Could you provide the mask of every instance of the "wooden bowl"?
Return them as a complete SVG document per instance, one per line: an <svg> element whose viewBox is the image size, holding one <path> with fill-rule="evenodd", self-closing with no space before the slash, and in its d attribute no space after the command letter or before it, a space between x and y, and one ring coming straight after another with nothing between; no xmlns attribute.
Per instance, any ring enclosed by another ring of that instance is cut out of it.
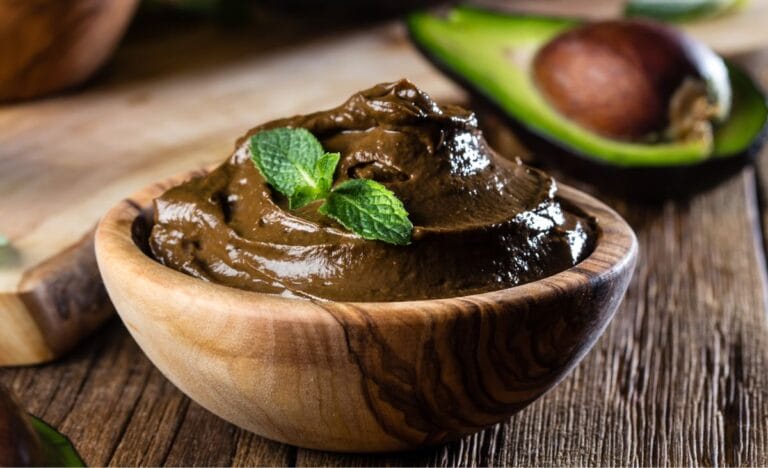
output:
<svg viewBox="0 0 768 468"><path fill-rule="evenodd" d="M41 95L75 85L90 77L109 57L123 34L135 10L138 0L4 0L0 2L0 101L22 99Z"/></svg>
<svg viewBox="0 0 768 468"><path fill-rule="evenodd" d="M638 246L633 231L615 212L593 198L566 186L560 189L561 196L598 219L599 231L596 250L574 268L532 283L488 293L447 299L380 303L351 303L298 300L245 291L202 281L159 264L147 255L147 237L152 221L151 200L190 175L149 187L117 205L103 217L96 231L96 256L108 293L127 328L150 359L177 386L204 407L228 421L270 439L309 448L354 452L402 450L452 440L502 421L531 403L561 380L594 344L612 317L625 292L635 264Z"/></svg>

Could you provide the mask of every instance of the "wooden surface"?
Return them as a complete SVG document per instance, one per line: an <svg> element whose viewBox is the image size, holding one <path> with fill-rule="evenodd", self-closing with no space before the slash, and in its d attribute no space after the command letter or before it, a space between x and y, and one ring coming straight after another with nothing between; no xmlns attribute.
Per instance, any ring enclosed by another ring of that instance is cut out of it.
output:
<svg viewBox="0 0 768 468"><path fill-rule="evenodd" d="M237 429L188 400L152 366L120 323L114 319L64 360L43 366L0 370L0 380L12 389L25 407L69 435L89 464L150 465L463 465L768 464L768 324L766 313L765 231L768 219L762 200L768 178L768 153L758 166L691 200L653 206L633 205L606 198L635 228L640 244L640 261L626 298L606 333L573 373L549 394L507 422L457 442L430 450L392 455L339 455L284 446ZM196 28L170 36L129 38L106 73L87 90L54 99L0 109L0 228L33 265L51 255L45 240L53 233L72 243L99 217L103 209L146 183L189 168L222 159L236 137L254 123L291 112L326 107L375 81L407 76L440 99L460 99L460 92L430 69L390 28L368 33L353 31L309 39L286 29L285 36L297 38L290 46L253 48L256 38ZM768 85L768 58L763 54L741 57ZM276 83L306 92L277 93L268 85ZM0 282L7 281L6 270L0 270ZM76 230L65 219L77 218Z"/></svg>
<svg viewBox="0 0 768 468"><path fill-rule="evenodd" d="M687 33L706 42L720 54L736 54L759 49L768 43L768 28L765 28L765 19L768 14L768 0L747 0L739 10L732 14L722 15L702 21L690 21L680 25ZM515 11L542 15L569 16L599 20L620 17L626 4L626 0L513 0L473 0L471 3L487 6L496 9L500 8Z"/></svg>
<svg viewBox="0 0 768 468"><path fill-rule="evenodd" d="M215 37L207 27L179 33L162 21L151 26L161 34L149 41L133 41L112 71L117 74L104 91L0 110L0 162L4 184L0 188L0 215L15 221L0 224L0 234L11 238L12 245L0 253L0 321L0 366L44 362L65 354L109 315L107 300L92 258L89 231L100 214L137 182L168 175L170 167L187 168L184 164L214 161L211 145L225 141L221 133L280 115L274 109L290 112L336 103L353 90L403 76L418 78L426 69L413 53L402 54L390 32L360 36L362 41L353 45L354 35L317 40L314 29L285 17L263 20L252 33ZM59 2L48 0L7 0L0 8L0 99L31 95L84 80L108 54L134 9L137 0L79 0L62 11ZM684 26L722 52L744 51L768 41L762 21L768 11L768 0L752 0L737 14ZM555 0L547 3L525 1L512 4L517 9L578 15L588 13L598 17L615 16L620 10L620 2L609 0L596 9L593 2ZM446 82L432 72L418 84L434 93ZM302 74L324 76L308 85ZM246 81L257 67L261 73L253 82ZM45 195L54 189L58 195L54 201ZM505 5L497 0L483 0L484 4ZM194 93L194 99L183 99L183 92ZM453 98L457 92L452 88L444 97ZM334 73L339 65L345 73Z"/></svg>
<svg viewBox="0 0 768 468"><path fill-rule="evenodd" d="M547 278L516 287L457 299L382 303L311 302L253 293L204 282L161 265L145 255L153 217L152 200L200 171L147 186L110 210L100 221L95 236L96 253L102 277L116 310L138 344L165 376L199 404L230 422L274 440L316 449L365 452L399 451L451 441L509 418L559 382L597 341L622 299L635 265L637 242L631 229L617 214L593 198L561 184L558 196L598 221L600 232L594 251L577 266Z"/></svg>

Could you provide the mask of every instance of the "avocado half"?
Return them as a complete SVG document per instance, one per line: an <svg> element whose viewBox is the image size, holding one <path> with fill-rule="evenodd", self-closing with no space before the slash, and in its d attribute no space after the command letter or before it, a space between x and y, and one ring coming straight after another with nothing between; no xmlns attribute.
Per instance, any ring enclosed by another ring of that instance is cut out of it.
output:
<svg viewBox="0 0 768 468"><path fill-rule="evenodd" d="M412 14L408 19L409 32L413 41L429 60L503 115L524 142L542 160L596 185L630 197L655 199L683 195L709 187L736 172L755 157L765 138L768 105L764 94L750 77L733 64L726 62L732 91L730 115L714 129L713 141L710 145L698 141L650 143L632 142L611 139L597 134L564 117L546 101L534 82L532 68L537 51L558 35L584 23L573 19L516 15L461 5L440 14L423 12Z"/></svg>

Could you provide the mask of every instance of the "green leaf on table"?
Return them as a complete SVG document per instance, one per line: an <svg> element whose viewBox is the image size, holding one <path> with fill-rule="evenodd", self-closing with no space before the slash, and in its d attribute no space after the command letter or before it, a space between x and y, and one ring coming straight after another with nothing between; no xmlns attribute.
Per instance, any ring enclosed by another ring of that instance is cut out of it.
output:
<svg viewBox="0 0 768 468"><path fill-rule="evenodd" d="M394 193L378 182L367 179L351 179L342 183L331 191L326 200L319 208L319 212L334 219L346 228L366 239L373 240L378 240L397 245L408 245L411 241L413 226L403 205Z"/></svg>
<svg viewBox="0 0 768 468"><path fill-rule="evenodd" d="M34 429L40 438L45 459L45 463L49 466L76 467L85 467L84 463L71 443L68 439L39 418L30 415L31 422Z"/></svg>
<svg viewBox="0 0 768 468"><path fill-rule="evenodd" d="M326 153L315 136L304 128L278 128L259 132L250 138L251 157L254 163L270 186L288 198L290 209L299 208L313 201L325 198L328 194L332 185L334 172L340 157L339 153Z"/></svg>

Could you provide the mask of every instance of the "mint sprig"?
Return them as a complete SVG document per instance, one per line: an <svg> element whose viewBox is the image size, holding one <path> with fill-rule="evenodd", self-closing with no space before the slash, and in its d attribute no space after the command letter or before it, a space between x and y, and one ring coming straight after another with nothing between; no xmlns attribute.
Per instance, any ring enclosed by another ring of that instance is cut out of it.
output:
<svg viewBox="0 0 768 468"><path fill-rule="evenodd" d="M411 241L413 226L402 203L393 192L374 180L366 179L350 179L332 188L334 174L340 158L339 153L326 153L317 139L304 128L279 128L259 132L250 138L251 157L255 165L270 186L288 198L290 209L300 208L316 200L326 200L317 210L322 214L335 220L347 229L368 240L377 240L398 245L408 245Z"/></svg>
<svg viewBox="0 0 768 468"><path fill-rule="evenodd" d="M325 198L330 190L335 169L340 157L338 153L326 153L317 139L306 129L279 128L260 132L252 136L250 141L252 158L257 167L270 185L288 198L290 209L297 209L315 200Z"/></svg>
<svg viewBox="0 0 768 468"><path fill-rule="evenodd" d="M394 193L378 182L368 179L350 179L335 187L318 210L322 214L333 218L345 227L366 239L381 240L398 245L406 245L410 243L413 226L401 201L396 197Z"/></svg>

